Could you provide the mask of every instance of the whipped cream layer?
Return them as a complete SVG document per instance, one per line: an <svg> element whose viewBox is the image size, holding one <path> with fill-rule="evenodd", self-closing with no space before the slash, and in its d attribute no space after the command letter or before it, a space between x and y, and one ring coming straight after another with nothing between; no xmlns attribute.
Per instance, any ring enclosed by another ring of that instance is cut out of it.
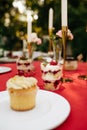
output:
<svg viewBox="0 0 87 130"><path fill-rule="evenodd" d="M44 63L41 63L41 70L45 72L50 71L52 72L57 71L62 69L63 68L59 65L51 65L48 63L45 67Z"/></svg>
<svg viewBox="0 0 87 130"><path fill-rule="evenodd" d="M16 67L18 68L16 69L21 70L31 70L31 65L26 65L22 64Z"/></svg>
<svg viewBox="0 0 87 130"><path fill-rule="evenodd" d="M43 72L42 76L43 80L52 81L53 83L56 79L57 80L61 79L62 75L62 71L58 71L56 74L52 73L49 73L49 72L45 74Z"/></svg>
<svg viewBox="0 0 87 130"><path fill-rule="evenodd" d="M26 89L31 87L35 85L37 86L37 79L36 79L32 77L28 77L20 76L17 75L11 78L7 81L7 89L12 88L17 89L21 89L25 88Z"/></svg>
<svg viewBox="0 0 87 130"><path fill-rule="evenodd" d="M18 64L30 63L32 62L31 59L24 59L18 58L17 63L17 64L20 63Z"/></svg>

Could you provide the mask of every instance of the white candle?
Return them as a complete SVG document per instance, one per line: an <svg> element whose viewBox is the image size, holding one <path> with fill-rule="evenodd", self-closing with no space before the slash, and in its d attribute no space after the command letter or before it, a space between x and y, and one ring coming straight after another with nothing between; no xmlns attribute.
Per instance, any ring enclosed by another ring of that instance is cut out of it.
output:
<svg viewBox="0 0 87 130"><path fill-rule="evenodd" d="M61 0L61 10L62 14L61 17L62 26L67 26L67 0Z"/></svg>
<svg viewBox="0 0 87 130"><path fill-rule="evenodd" d="M51 7L49 10L49 29L52 29L53 27L53 9Z"/></svg>
<svg viewBox="0 0 87 130"><path fill-rule="evenodd" d="M28 11L27 14L27 38L28 42L31 42L31 38L32 28L32 19L30 11Z"/></svg>

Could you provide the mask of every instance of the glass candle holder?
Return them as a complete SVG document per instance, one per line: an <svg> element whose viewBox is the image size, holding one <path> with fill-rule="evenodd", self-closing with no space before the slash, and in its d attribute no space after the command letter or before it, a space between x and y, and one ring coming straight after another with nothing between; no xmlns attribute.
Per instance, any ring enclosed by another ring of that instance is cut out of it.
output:
<svg viewBox="0 0 87 130"><path fill-rule="evenodd" d="M57 62L60 62L62 58L61 59L62 49L62 40L58 39L54 39L56 40L53 40L53 57L54 55L53 59Z"/></svg>

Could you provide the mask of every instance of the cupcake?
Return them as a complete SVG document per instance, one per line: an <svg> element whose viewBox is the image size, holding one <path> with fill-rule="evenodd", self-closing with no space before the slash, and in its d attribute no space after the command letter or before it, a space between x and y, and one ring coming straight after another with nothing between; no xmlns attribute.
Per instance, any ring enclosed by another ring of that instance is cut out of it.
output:
<svg viewBox="0 0 87 130"><path fill-rule="evenodd" d="M17 76L15 76L13 77L8 80L6 86L7 84L7 89L9 94L10 100L10 107L15 110L20 111L30 110L30 109L34 108L36 104L36 101L37 87L38 89L37 84L37 80L35 78L31 77Z"/></svg>
<svg viewBox="0 0 87 130"><path fill-rule="evenodd" d="M41 63L42 78L44 83L44 88L48 90L53 90L51 91L58 89L60 84L60 81L62 77L62 66L55 62L56 61L50 61L52 62L45 64L47 63Z"/></svg>

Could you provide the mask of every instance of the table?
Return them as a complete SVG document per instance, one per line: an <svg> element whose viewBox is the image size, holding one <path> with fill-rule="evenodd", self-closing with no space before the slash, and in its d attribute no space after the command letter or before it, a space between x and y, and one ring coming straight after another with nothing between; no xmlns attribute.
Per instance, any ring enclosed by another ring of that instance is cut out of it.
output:
<svg viewBox="0 0 87 130"><path fill-rule="evenodd" d="M81 62L79 62L78 65L78 69L74 71L65 71L65 75L68 77L72 78L73 80L73 82L71 83L64 83L62 84L60 89L59 90L55 90L54 92L59 94L66 98L69 102L71 107L71 111L69 116L64 123L59 126L60 127L55 128L55 130L86 130L87 128L87 81L85 81L77 78L81 74L87 74L87 63ZM16 64L14 63L8 63L4 64L0 64L0 66L7 66L12 68L12 71L6 73L0 74L0 91L2 91L6 90L6 81L11 77L17 74ZM38 61L36 61L32 64L34 64L36 69L35 68L35 73L34 77L40 82L38 82L38 86L42 89L44 89L43 86L43 82L41 78L40 62Z"/></svg>

